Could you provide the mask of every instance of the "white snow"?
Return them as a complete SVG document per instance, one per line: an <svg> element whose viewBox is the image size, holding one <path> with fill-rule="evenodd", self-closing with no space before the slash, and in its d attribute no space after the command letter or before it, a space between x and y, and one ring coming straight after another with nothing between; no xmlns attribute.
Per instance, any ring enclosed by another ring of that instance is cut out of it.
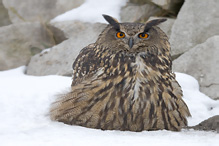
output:
<svg viewBox="0 0 219 146"><path fill-rule="evenodd" d="M53 48L48 48L43 50L39 53L42 54L47 53Z"/></svg>
<svg viewBox="0 0 219 146"><path fill-rule="evenodd" d="M78 126L71 126L58 122L50 121L48 114L50 104L54 101L55 95L69 88L71 84L71 77L64 77L55 75L38 77L25 75L25 66L14 69L0 72L0 141L0 145L5 146L20 146L37 146L41 145L45 146L52 145L50 146L62 145L66 146L70 145L83 146L113 146L119 146L123 145L127 146L140 145L176 145L180 146L191 145L195 146L216 145L219 143L219 135L215 132L209 132L189 130L183 130L180 132L173 132L164 130L158 131L128 132L130 131L104 131L95 129L91 129ZM210 117L219 113L219 101L212 100L198 90L198 83L194 78L188 75L180 73L177 73L177 79L182 87L184 94L184 99L191 111L192 117L188 119L190 125L194 125Z"/></svg>
<svg viewBox="0 0 219 146"><path fill-rule="evenodd" d="M189 124L190 126L195 125L199 123L205 119L215 115L219 115L219 100L216 101L207 96L199 91L199 85L197 80L191 76L181 73L177 73L176 76L177 81L178 81L181 86L183 90L184 100L187 104L190 110L192 117L187 120L189 120Z"/></svg>
<svg viewBox="0 0 219 146"><path fill-rule="evenodd" d="M127 0L86 0L85 3L80 6L79 7L66 12L54 18L51 22L65 21L76 20L80 20L80 21L93 23L98 22L106 23L106 22L102 16L102 14L106 14L114 17L118 19L119 21L120 17L120 14L119 16L120 10L120 8L125 5Z"/></svg>

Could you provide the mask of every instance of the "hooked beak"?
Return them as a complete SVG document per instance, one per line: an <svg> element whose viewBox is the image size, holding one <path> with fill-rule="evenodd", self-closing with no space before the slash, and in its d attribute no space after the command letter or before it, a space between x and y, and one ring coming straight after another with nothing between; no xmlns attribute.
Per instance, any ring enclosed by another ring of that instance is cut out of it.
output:
<svg viewBox="0 0 219 146"><path fill-rule="evenodd" d="M130 48L130 50L133 46L134 45L134 41L132 37L130 39L129 37L128 44Z"/></svg>

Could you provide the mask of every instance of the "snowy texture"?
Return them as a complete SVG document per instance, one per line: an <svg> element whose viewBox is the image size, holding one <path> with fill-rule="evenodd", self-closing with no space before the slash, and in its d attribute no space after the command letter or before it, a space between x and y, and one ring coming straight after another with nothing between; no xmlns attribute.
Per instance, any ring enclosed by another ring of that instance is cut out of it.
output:
<svg viewBox="0 0 219 146"><path fill-rule="evenodd" d="M197 80L191 76L186 74L180 73L176 73L176 78L182 88L184 97L183 96L184 100L188 106L191 113L192 117L188 118L189 126L193 126L197 124L206 119L215 115L219 115L219 100L214 100L204 94L199 91L199 85Z"/></svg>
<svg viewBox="0 0 219 146"><path fill-rule="evenodd" d="M51 22L63 21L78 20L85 22L89 22L93 23L98 22L106 23L107 22L103 19L102 14L106 14L114 17L119 19L120 17L120 15L119 15L121 7L125 5L127 0L86 0L84 4L83 4L79 7L71 10L54 18Z"/></svg>
<svg viewBox="0 0 219 146"><path fill-rule="evenodd" d="M0 114L1 119L0 122L0 145L5 146L12 146L16 145L27 146L33 146L46 145L57 146L61 145L70 146L74 145L77 146L104 146L119 146L126 145L124 146L143 145L176 145L180 146L191 145L195 146L216 145L219 143L219 135L215 132L209 132L189 130L183 130L180 132L173 132L164 130L158 131L128 132L130 131L104 131L95 129L91 129L78 126L72 126L50 120L48 114L50 104L55 100L55 94L62 92L70 87L71 83L71 77L54 76L56 75L39 77L24 75L25 67L20 67L16 69L0 72L0 109L1 107ZM177 73L177 79L182 87L184 95L184 99L191 111L192 117L188 119L190 125L194 125L210 117L219 113L219 101L212 100L200 92L199 93L198 83L194 78L188 75L180 73Z"/></svg>

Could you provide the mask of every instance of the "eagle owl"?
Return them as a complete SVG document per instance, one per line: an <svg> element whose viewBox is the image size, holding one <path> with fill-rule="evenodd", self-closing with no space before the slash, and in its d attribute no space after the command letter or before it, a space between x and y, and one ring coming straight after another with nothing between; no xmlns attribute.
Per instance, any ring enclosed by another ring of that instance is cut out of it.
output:
<svg viewBox="0 0 219 146"><path fill-rule="evenodd" d="M127 130L131 131L154 130L160 130L165 129L167 130L178 131L187 125L187 121L186 117L190 115L189 109L182 98L182 91L180 86L176 80L174 74L171 69L172 63L170 53L170 45L166 35L157 25L167 20L165 19L158 19L150 21L145 24L139 23L120 23L114 18L107 15L102 15L109 24L99 36L96 42L82 49L73 64L73 81L69 92L61 95L57 99L52 105L50 112L51 119L72 125L78 125L91 128L95 128L105 130Z"/></svg>

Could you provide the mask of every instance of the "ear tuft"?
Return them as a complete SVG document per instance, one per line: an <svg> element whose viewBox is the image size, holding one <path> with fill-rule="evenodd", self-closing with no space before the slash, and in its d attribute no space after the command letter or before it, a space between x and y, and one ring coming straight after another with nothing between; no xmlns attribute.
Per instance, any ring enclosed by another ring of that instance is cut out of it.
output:
<svg viewBox="0 0 219 146"><path fill-rule="evenodd" d="M144 31L146 32L150 30L149 29L153 26L159 25L161 23L166 21L168 19L154 19L156 20L152 20L146 23Z"/></svg>
<svg viewBox="0 0 219 146"><path fill-rule="evenodd" d="M119 31L120 30L120 26L118 20L117 20L114 18L108 15L103 14L104 19L110 24L117 30Z"/></svg>

